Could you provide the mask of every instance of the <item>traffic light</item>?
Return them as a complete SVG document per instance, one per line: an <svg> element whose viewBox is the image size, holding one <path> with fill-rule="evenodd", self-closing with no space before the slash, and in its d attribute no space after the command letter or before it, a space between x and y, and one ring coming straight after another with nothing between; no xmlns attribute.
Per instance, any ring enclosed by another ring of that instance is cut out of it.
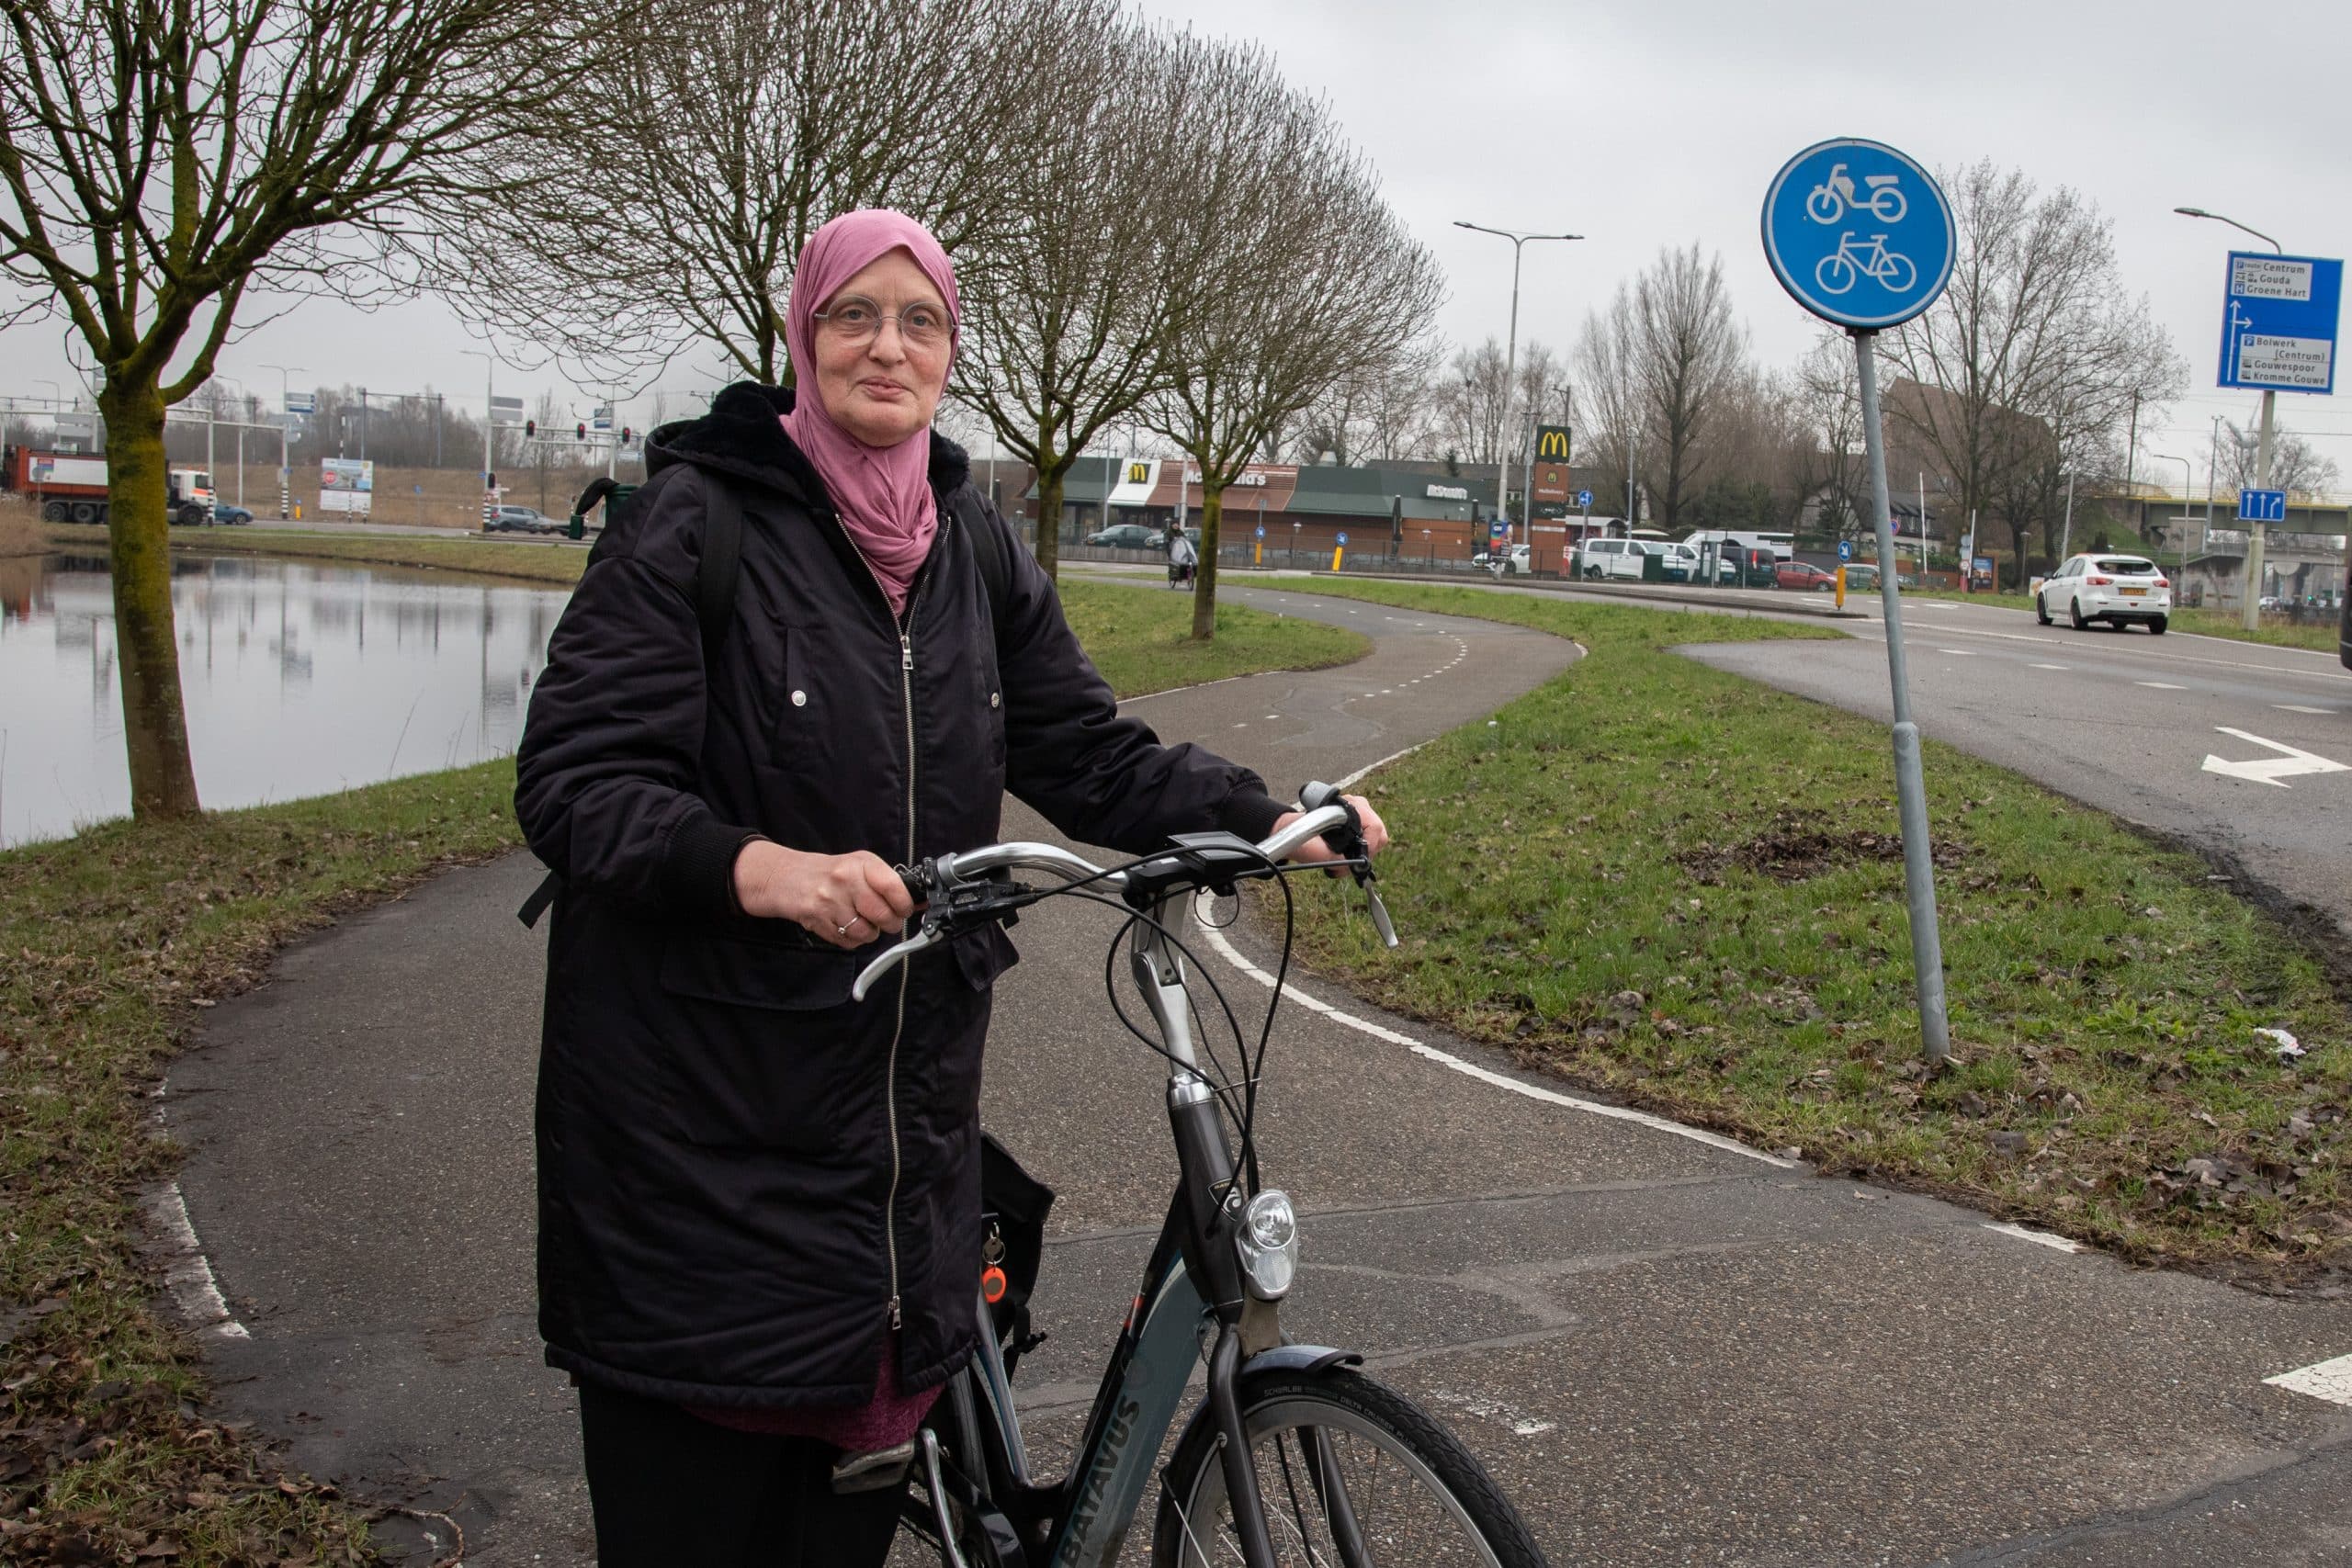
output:
<svg viewBox="0 0 2352 1568"><path fill-rule="evenodd" d="M494 471L486 474L486 490L493 492L498 489Z"/></svg>
<svg viewBox="0 0 2352 1568"><path fill-rule="evenodd" d="M630 427L623 427L621 434L621 445L626 446L631 444L634 433Z"/></svg>
<svg viewBox="0 0 2352 1568"><path fill-rule="evenodd" d="M586 424L582 422L575 424L575 439L584 441L587 434Z"/></svg>
<svg viewBox="0 0 2352 1568"><path fill-rule="evenodd" d="M532 439L536 437L536 420L527 420L526 424L526 439Z"/></svg>

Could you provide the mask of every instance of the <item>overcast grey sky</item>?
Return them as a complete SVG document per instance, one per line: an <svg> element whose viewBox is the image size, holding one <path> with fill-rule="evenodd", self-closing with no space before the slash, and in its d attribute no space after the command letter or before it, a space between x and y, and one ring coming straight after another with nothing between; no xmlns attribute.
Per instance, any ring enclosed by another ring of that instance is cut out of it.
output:
<svg viewBox="0 0 2352 1568"><path fill-rule="evenodd" d="M2143 435L2142 451L2191 457L2201 486L2211 415L2250 420L2255 398L2214 389L2224 252L2257 243L2219 224L2174 216L2176 205L2205 206L2275 234L2290 253L2340 257L2352 251L2352 154L2347 154L2341 72L2352 54L2352 7L2338 0L2285 0L2224 9L2205 0L1982 0L1928 5L1907 0L1655 0L1615 5L1507 0L1143 0L1146 14L1267 45L1295 84L1328 97L1340 121L1378 165L1397 211L1444 264L1452 292L1439 324L1455 343L1504 333L1511 254L1506 242L1451 227L1456 218L1508 229L1577 231L1585 241L1527 246L1520 334L1566 350L1586 310L1666 245L1697 241L1720 253L1759 358L1787 364L1806 348L1815 329L1771 279L1758 242L1758 209L1771 175L1800 148L1836 134L1881 139L1937 169L1988 158L2084 192L2111 218L2127 288L2146 293L2190 367L2188 395ZM429 382L478 404L482 364L458 354L471 343L447 311L428 299L370 315L313 301L229 350L222 370L274 396L273 362L308 366L309 379L406 391ZM2352 373L2334 398L2280 395L2281 424L2310 433L2352 480ZM47 394L34 378L68 378L55 326L0 333L0 393ZM549 376L501 372L501 390L537 395ZM708 385L709 378L679 371L665 385Z"/></svg>

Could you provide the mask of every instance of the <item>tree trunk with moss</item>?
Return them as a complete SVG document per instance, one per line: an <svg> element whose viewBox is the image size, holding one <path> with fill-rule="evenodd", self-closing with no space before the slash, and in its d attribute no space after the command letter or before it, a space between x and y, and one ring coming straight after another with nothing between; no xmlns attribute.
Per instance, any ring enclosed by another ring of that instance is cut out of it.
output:
<svg viewBox="0 0 2352 1568"><path fill-rule="evenodd" d="M110 380L97 400L106 423L111 581L132 809L140 818L187 818L199 814L179 672L172 604L167 461L164 443L164 399L151 377L146 383Z"/></svg>
<svg viewBox="0 0 2352 1568"><path fill-rule="evenodd" d="M1075 453L1059 453L1055 444L1056 430L1050 423L1040 423L1034 453L1037 479L1038 507L1034 556L1048 580L1057 583L1059 529L1067 473L1075 460Z"/></svg>
<svg viewBox="0 0 2352 1568"><path fill-rule="evenodd" d="M1197 548L1198 558L1194 586L1192 640L1205 642L1214 641L1218 542L1221 531L1224 486L1207 481L1207 467L1204 465L1203 500Z"/></svg>

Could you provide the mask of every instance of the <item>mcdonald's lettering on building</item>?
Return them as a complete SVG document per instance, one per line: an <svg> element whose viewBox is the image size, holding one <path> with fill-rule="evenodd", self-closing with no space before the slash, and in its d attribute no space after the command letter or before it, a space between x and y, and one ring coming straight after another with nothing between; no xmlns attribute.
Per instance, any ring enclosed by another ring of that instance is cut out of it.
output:
<svg viewBox="0 0 2352 1568"><path fill-rule="evenodd" d="M1568 426L1538 426L1535 453L1537 461L1550 460L1566 464L1571 458L1571 433Z"/></svg>

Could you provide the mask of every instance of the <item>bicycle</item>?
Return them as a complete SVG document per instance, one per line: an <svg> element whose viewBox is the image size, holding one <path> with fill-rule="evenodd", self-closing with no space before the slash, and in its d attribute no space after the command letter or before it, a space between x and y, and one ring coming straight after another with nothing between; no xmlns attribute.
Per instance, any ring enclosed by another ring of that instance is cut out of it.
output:
<svg viewBox="0 0 2352 1568"><path fill-rule="evenodd" d="M1161 1485L1150 1538L1153 1568L1480 1563L1489 1568L1541 1568L1544 1559L1516 1511L1473 1456L1431 1416L1360 1371L1360 1353L1289 1342L1278 1317L1297 1269L1297 1218L1288 1195L1261 1182L1253 1129L1258 1086L1288 959L1288 937L1254 1055L1230 1008L1204 971L1238 1052L1238 1080L1202 1035L1175 919L1194 897L1300 870L1349 870L1364 892L1383 942L1396 945L1353 810L1331 785L1313 784L1301 795L1305 816L1261 844L1222 831L1180 835L1163 851L1108 870L1051 844L1009 843L934 858L899 874L923 909L920 929L873 960L853 986L857 998L905 958L1054 896L1088 897L1125 913L1110 954L1130 932L1129 973L1149 1013L1149 1033L1121 1008L1109 957L1104 973L1120 1021L1168 1061L1167 1106L1181 1170L1162 1229L1103 1373L1069 1474L1048 1483L1031 1474L1011 1393L1012 1366L1036 1341L1011 1312L1035 1280L1047 1193L990 1142L984 1161L984 1202L1021 1222L1011 1247L992 1232L975 1300L980 1346L904 1451L853 1461L865 1469L836 1485L907 1485L902 1521L951 1568L1092 1568L1116 1560L1157 1468ZM1204 1359L1207 1382L1162 1469L1158 1458L1183 1402L1191 1369ZM1318 834L1344 857L1338 863L1278 863ZM1026 886L1014 874L1041 873L1050 884Z"/></svg>
<svg viewBox="0 0 2352 1568"><path fill-rule="evenodd" d="M1873 235L1869 247L1856 247L1852 231L1842 233L1838 249L1816 264L1816 282L1826 293L1841 294L1851 288L1860 276L1874 279L1897 295L1908 292L1917 281L1917 267L1906 256L1886 250L1884 234Z"/></svg>

